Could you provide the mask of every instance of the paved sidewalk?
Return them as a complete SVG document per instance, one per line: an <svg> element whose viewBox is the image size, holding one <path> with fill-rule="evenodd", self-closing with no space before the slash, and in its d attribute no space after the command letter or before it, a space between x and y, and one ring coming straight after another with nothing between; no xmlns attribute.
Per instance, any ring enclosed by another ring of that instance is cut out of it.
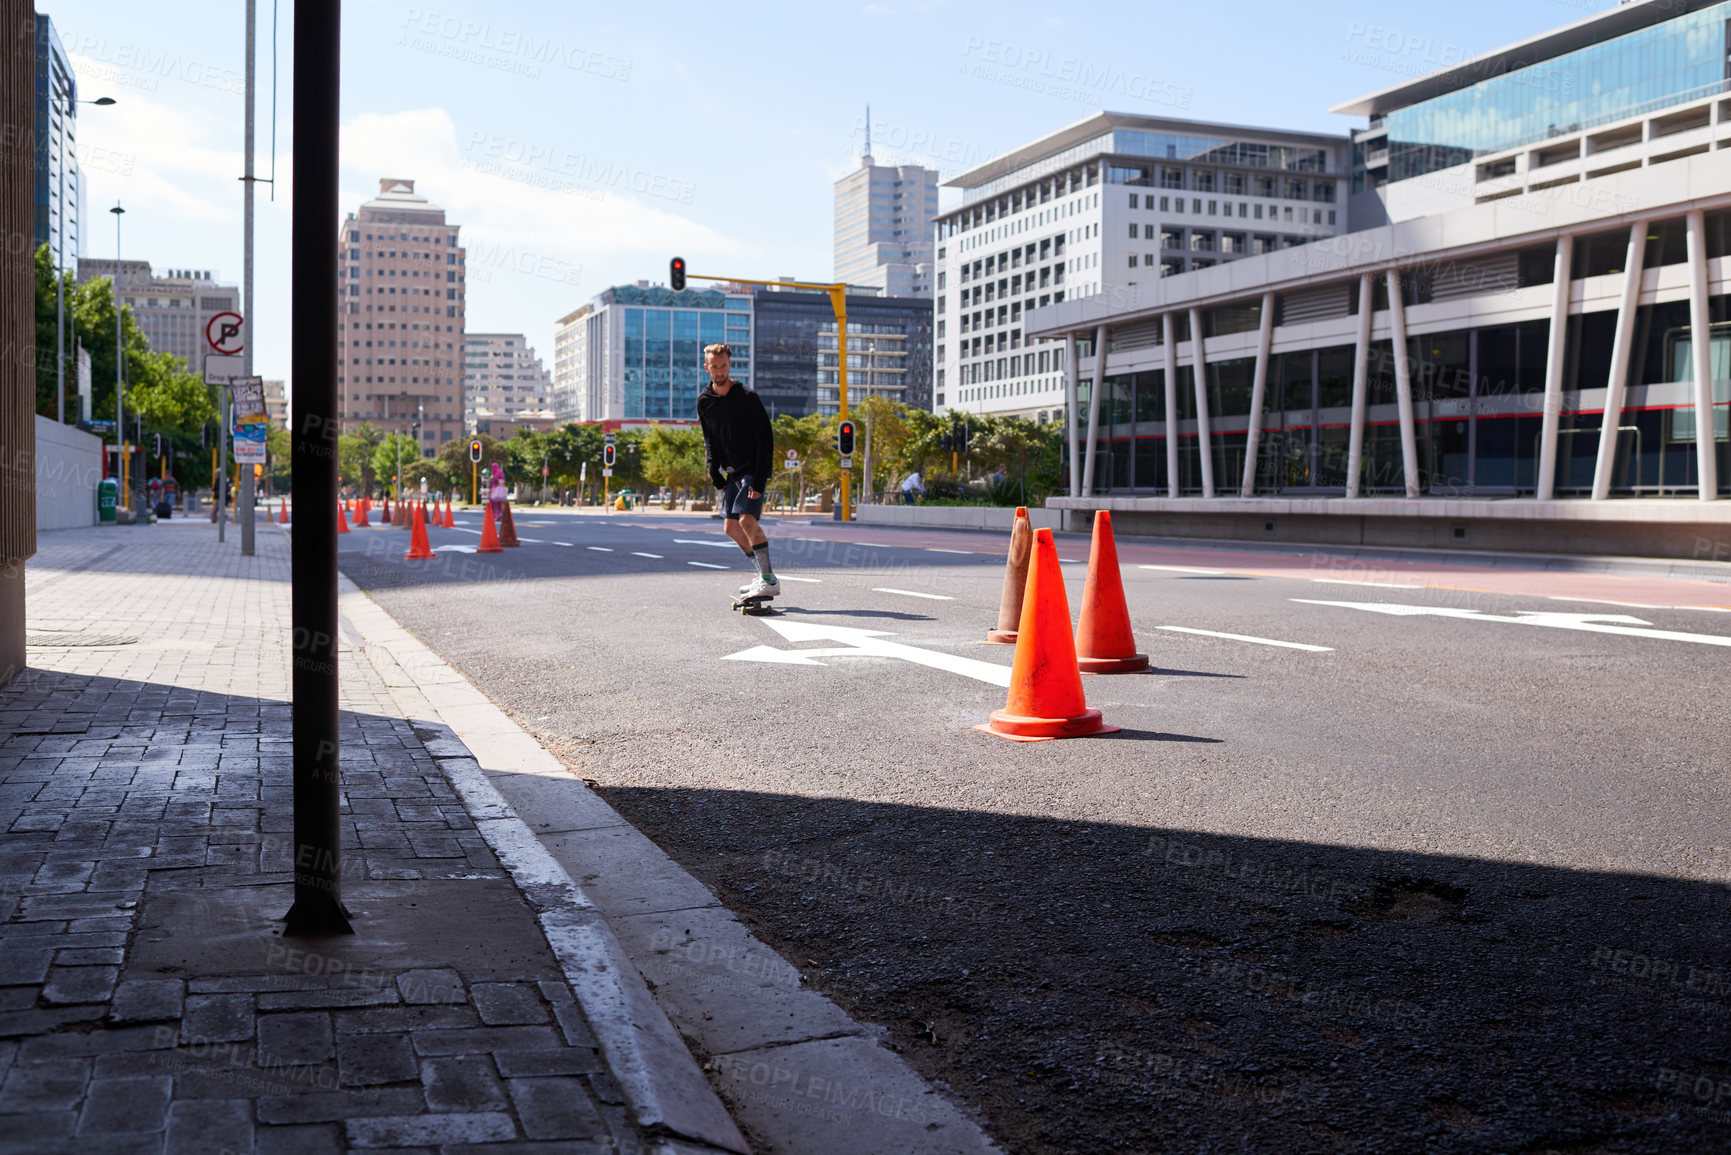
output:
<svg viewBox="0 0 1731 1155"><path fill-rule="evenodd" d="M496 794L448 728L408 717L345 621L342 663L344 897L359 933L349 938L285 940L279 927L291 890L288 536L261 524L252 560L199 521L46 533L26 571L31 667L0 693L0 1151L311 1153L346 1150L552 1152L744 1150L729 1118L583 897Z"/></svg>

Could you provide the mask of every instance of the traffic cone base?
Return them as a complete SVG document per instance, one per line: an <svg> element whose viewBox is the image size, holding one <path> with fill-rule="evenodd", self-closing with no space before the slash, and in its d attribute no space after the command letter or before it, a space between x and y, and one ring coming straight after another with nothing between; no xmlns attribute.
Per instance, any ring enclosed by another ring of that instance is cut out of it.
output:
<svg viewBox="0 0 1731 1155"><path fill-rule="evenodd" d="M1080 715L1063 718L1035 718L1011 714L1004 710L993 710L988 723L973 728L1013 740L1026 742L1109 734L1119 732L1120 727L1105 724L1099 709L1086 708Z"/></svg>
<svg viewBox="0 0 1731 1155"><path fill-rule="evenodd" d="M1015 630L994 630L988 631L985 642L980 644L1009 645L1015 646L1019 632Z"/></svg>
<svg viewBox="0 0 1731 1155"><path fill-rule="evenodd" d="M1150 669L1150 660L1146 654L1135 654L1127 657L1117 658L1098 658L1078 657L1078 667L1083 674L1109 674L1128 673L1144 671Z"/></svg>

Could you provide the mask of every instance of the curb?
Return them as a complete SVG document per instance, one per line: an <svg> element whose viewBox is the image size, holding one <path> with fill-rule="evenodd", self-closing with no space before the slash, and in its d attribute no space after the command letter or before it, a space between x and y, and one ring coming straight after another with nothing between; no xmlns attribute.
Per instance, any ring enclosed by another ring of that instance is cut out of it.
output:
<svg viewBox="0 0 1731 1155"><path fill-rule="evenodd" d="M480 694L345 576L338 574L339 614L361 636L362 648L396 700L419 731L428 750L457 791L483 837L530 904L560 966L569 980L637 1125L648 1135L696 1141L717 1149L748 1155L752 1151L680 1036L649 991L604 917L501 795L425 691L430 681L410 676L396 657L399 653L430 673L443 666L433 682L462 686L478 699ZM485 703L499 718L475 721L517 728L497 708Z"/></svg>

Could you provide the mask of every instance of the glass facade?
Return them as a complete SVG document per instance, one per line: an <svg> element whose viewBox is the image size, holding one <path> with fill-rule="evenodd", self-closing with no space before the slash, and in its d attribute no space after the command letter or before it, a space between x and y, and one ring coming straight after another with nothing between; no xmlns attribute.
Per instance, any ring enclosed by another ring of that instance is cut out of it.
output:
<svg viewBox="0 0 1731 1155"><path fill-rule="evenodd" d="M838 354L835 317L827 294L764 289L754 296L759 356L756 390L773 415L833 414L839 410ZM932 309L930 301L918 298L848 297L850 404L870 392L892 398L918 409L931 409L933 380Z"/></svg>
<svg viewBox="0 0 1731 1155"><path fill-rule="evenodd" d="M1511 64L1506 72L1386 115L1389 155L1388 180L1398 181L1466 163L1475 157L1607 123L1710 94L1724 88L1727 75L1727 20L1731 15L1731 3L1723 3L1548 60L1526 65Z"/></svg>
<svg viewBox="0 0 1731 1155"><path fill-rule="evenodd" d="M610 305L622 307L623 419L695 421L697 397L707 380L703 367L702 349L709 344L726 342L733 347L732 377L750 386L752 316L749 300L712 291L675 293L664 289L626 288L609 290ZM652 305L697 307L639 307Z"/></svg>

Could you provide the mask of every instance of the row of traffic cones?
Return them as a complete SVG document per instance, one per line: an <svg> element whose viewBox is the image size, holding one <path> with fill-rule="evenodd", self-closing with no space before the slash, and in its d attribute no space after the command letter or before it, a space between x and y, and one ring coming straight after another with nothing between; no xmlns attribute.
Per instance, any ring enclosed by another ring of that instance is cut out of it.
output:
<svg viewBox="0 0 1731 1155"><path fill-rule="evenodd" d="M1138 673L1149 668L1149 658L1136 650L1108 511L1097 511L1079 625L1072 636L1064 580L1051 529L1031 530L1025 507L1016 509L997 628L987 632L987 643L1016 645L1006 706L977 729L1020 741L1107 734L1119 729L1105 723L1100 711L1086 706L1081 673Z"/></svg>

